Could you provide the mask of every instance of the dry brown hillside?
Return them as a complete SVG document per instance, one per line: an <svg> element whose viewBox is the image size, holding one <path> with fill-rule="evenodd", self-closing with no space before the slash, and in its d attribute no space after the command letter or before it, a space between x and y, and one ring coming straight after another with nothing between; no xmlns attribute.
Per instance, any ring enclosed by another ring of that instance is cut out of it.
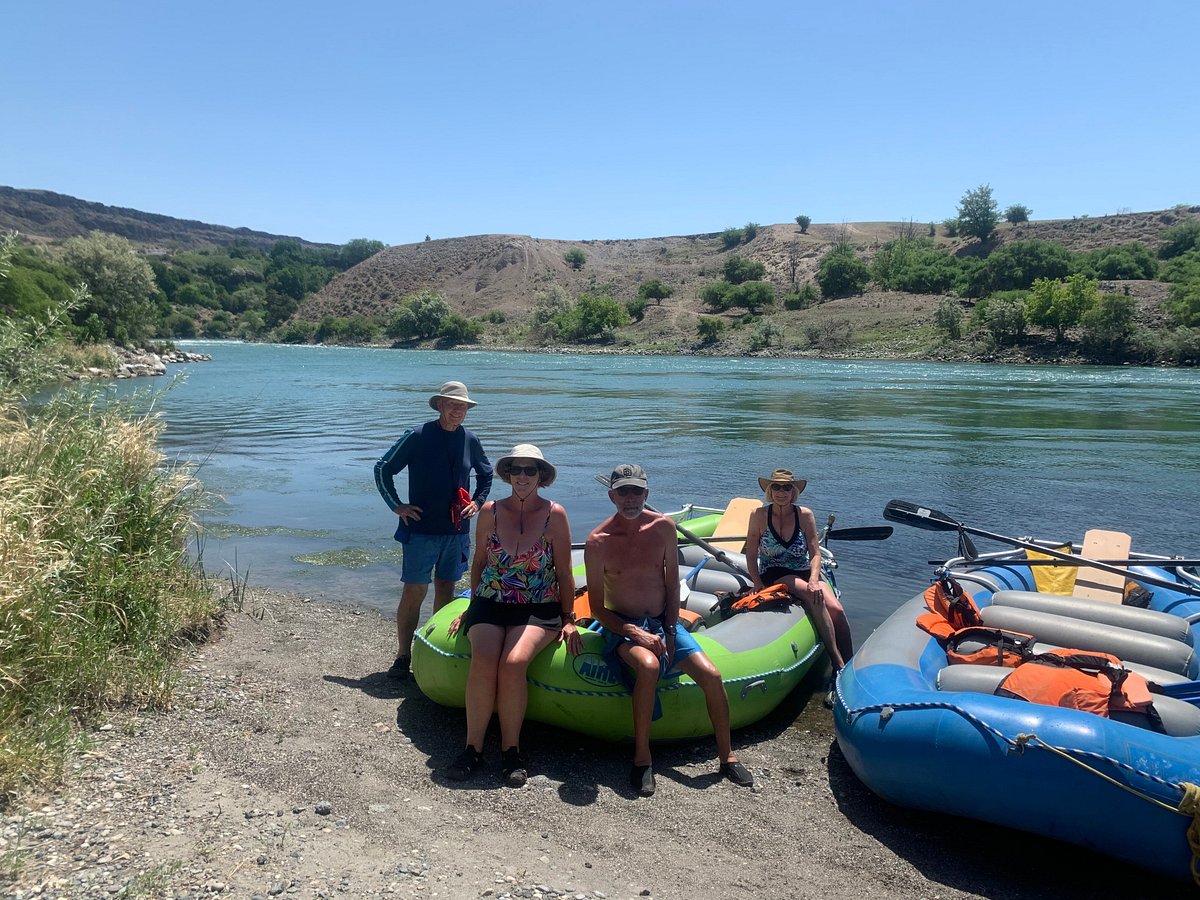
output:
<svg viewBox="0 0 1200 900"><path fill-rule="evenodd" d="M445 239L390 247L338 277L303 304L296 317L316 322L326 316L384 316L404 295L426 288L442 293L457 312L473 317L495 309L511 317L531 307L535 293L555 283L571 294L603 286L621 301L635 297L640 282L656 277L676 291L655 316L696 314L702 310L696 293L705 285L720 278L725 259L734 252L765 264L768 279L782 292L813 278L822 255L843 235L869 258L880 245L901 235L908 228L919 237L928 234L928 224L880 222L814 225L803 235L794 223L762 226L754 240L726 251L717 233L647 239L572 242L518 235L486 235ZM1165 228L1200 213L1200 207L1077 219L1037 221L1015 225L1002 224L986 248L1012 240L1039 238L1060 242L1074 251L1139 240L1154 248ZM902 297L911 297L915 309L927 308L930 298L869 293L846 303L871 306L904 306ZM939 225L937 242L959 253L978 253L985 249L975 239L948 239ZM576 271L563 259L566 252L576 248L583 251L587 262Z"/></svg>

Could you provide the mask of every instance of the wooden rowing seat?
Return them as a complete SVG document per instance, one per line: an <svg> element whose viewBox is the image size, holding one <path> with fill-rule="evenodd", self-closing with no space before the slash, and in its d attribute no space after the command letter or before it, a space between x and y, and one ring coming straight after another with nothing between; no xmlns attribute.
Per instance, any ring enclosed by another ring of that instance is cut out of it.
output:
<svg viewBox="0 0 1200 900"><path fill-rule="evenodd" d="M730 552L743 552L751 513L763 505L761 500L746 498L734 498L730 502L714 530L709 542L718 548ZM731 537L737 539L721 541L721 537Z"/></svg>
<svg viewBox="0 0 1200 900"><path fill-rule="evenodd" d="M1079 566L1072 596L1117 604L1122 604L1126 577L1123 575L1088 566ZM1095 529L1086 531L1080 555L1086 558L1102 560L1111 559L1128 559L1131 547L1131 536L1125 533Z"/></svg>

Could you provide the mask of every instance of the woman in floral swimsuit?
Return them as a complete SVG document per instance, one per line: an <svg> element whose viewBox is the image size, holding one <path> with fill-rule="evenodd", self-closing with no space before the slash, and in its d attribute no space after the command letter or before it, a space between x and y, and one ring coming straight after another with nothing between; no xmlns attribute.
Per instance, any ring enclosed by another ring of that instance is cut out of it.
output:
<svg viewBox="0 0 1200 900"><path fill-rule="evenodd" d="M533 444L520 444L495 464L496 476L513 487L510 497L485 504L478 513L470 578L472 593L469 608L448 627L451 635L462 629L471 642L472 654L466 690L467 747L444 773L455 781L470 778L482 763L483 740L494 709L498 715L501 733L501 775L509 786L522 786L527 778L524 756L519 749L520 732L527 706L526 671L534 656L561 636L571 653L579 653L580 639L575 629L573 608L575 588L571 567L570 526L563 507L539 495L539 489L555 482L556 470Z"/></svg>

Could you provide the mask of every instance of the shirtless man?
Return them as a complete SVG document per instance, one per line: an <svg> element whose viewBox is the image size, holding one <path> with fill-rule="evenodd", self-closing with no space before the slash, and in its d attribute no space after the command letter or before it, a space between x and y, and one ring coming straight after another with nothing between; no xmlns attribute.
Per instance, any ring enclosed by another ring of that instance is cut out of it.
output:
<svg viewBox="0 0 1200 900"><path fill-rule="evenodd" d="M647 510L648 484L645 471L639 465L621 464L611 474L609 496L617 511L589 534L584 559L591 612L604 628L603 635L622 663L633 671L634 758L630 778L632 788L641 796L651 796L655 790L649 741L658 681L674 667L692 677L704 694L720 757L720 774L741 786L753 786L753 775L738 761L731 747L729 705L719 671L687 631L677 627L680 598L676 531L667 517Z"/></svg>

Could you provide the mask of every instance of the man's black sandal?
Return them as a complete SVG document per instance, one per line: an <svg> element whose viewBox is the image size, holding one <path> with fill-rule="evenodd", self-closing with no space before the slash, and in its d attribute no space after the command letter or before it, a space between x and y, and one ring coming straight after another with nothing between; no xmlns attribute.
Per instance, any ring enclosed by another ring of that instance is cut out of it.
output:
<svg viewBox="0 0 1200 900"><path fill-rule="evenodd" d="M721 775L727 778L735 784L744 787L752 787L754 784L754 778L750 771L738 761L722 762L719 771Z"/></svg>
<svg viewBox="0 0 1200 900"><path fill-rule="evenodd" d="M655 793L656 785L651 765L634 765L631 770L630 777L631 786L639 796L649 797Z"/></svg>

